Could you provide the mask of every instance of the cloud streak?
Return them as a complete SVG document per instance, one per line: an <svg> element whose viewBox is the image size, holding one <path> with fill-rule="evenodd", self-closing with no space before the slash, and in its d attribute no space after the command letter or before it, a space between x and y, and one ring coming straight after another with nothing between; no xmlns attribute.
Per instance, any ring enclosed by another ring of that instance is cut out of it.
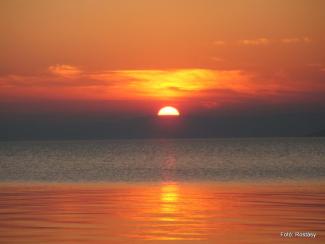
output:
<svg viewBox="0 0 325 244"><path fill-rule="evenodd" d="M273 44L308 44L312 42L312 38L308 37L309 36L305 36L303 37L285 37L278 39L263 37L261 37L253 39L244 39L232 41L228 41L218 40L213 42L213 45L218 46L232 45L236 44L246 46L265 46Z"/></svg>
<svg viewBox="0 0 325 244"><path fill-rule="evenodd" d="M238 43L242 45L254 46L267 45L271 43L271 40L267 38L260 38L256 39L251 39L239 40Z"/></svg>
<svg viewBox="0 0 325 244"><path fill-rule="evenodd" d="M319 70L317 76L319 77L317 81L313 80L314 74L295 76L291 74L269 75L252 71L232 70L201 69L197 68L189 69L117 70L97 71L87 72L71 65L57 65L48 67L51 72L30 76L11 75L0 77L0 97L5 98L29 99L27 97L57 99L77 99L85 100L89 99L102 100L144 100L151 101L166 100L199 101L210 106L214 104L225 106L235 102L250 100L266 100L270 102L278 101L282 102L297 101L309 97L314 93L319 97L319 93L325 93L325 85L320 81L325 73Z"/></svg>
<svg viewBox="0 0 325 244"><path fill-rule="evenodd" d="M49 66L48 69L49 72L55 75L60 76L67 78L72 78L77 76L81 74L83 72L77 67L65 64L57 64L55 65Z"/></svg>
<svg viewBox="0 0 325 244"><path fill-rule="evenodd" d="M309 43L311 42L311 38L307 37L300 37L302 38L296 37L292 37L294 38L284 38L280 40L281 43L288 44L292 44L305 43Z"/></svg>

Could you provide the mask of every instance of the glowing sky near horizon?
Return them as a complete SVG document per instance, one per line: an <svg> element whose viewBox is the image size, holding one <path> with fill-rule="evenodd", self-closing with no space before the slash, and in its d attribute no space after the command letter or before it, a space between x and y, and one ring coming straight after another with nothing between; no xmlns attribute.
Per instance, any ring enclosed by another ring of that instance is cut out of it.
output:
<svg viewBox="0 0 325 244"><path fill-rule="evenodd" d="M268 1L248 0L244 2L239 0L221 1L208 0L198 1L193 0L157 1L142 0L108 1L73 0L42 1L5 0L0 3L0 28L4 34L0 39L0 102L14 101L18 102L35 101L40 103L44 100L63 101L117 101L114 106L121 106L121 111L129 101L129 108L136 101L157 103L161 105L182 103L185 108L195 104L195 109L215 109L262 101L273 106L283 106L288 104L313 106L325 104L325 12L325 2L320 0L282 0Z"/></svg>

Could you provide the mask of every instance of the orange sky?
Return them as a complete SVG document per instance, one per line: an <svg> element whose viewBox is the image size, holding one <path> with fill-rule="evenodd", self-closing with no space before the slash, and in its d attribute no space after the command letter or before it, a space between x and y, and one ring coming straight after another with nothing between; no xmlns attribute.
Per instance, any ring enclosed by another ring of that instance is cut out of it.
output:
<svg viewBox="0 0 325 244"><path fill-rule="evenodd" d="M287 104L324 104L325 84L325 0L274 0L270 1L250 0L244 1L186 0L139 0L109 1L71 0L42 1L4 0L0 4L0 28L2 33L0 41L0 102L9 101L49 100L118 101L137 101L157 103L183 103L187 108L194 104L196 108L226 108L231 105L249 101L261 101L279 106Z"/></svg>

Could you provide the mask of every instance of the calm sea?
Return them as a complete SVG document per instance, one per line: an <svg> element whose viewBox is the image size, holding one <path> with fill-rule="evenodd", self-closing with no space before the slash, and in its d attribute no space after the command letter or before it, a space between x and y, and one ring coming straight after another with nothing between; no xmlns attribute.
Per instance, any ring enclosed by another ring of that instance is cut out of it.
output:
<svg viewBox="0 0 325 244"><path fill-rule="evenodd" d="M156 140L74 141L12 142L0 142L0 243L163 243L223 243L236 244L311 243L325 243L325 138L277 138L262 139Z"/></svg>
<svg viewBox="0 0 325 244"><path fill-rule="evenodd" d="M268 139L262 138L260 139L190 139L168 140L132 140L80 141L0 142L0 181L30 181L71 182L107 181L112 182L183 181L212 181L273 180L286 180L321 179L325 177L325 138L276 138Z"/></svg>

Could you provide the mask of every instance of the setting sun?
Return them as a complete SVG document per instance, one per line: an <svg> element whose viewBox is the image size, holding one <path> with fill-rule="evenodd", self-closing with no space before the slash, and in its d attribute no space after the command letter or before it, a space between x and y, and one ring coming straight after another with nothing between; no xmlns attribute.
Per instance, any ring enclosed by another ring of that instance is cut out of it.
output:
<svg viewBox="0 0 325 244"><path fill-rule="evenodd" d="M180 115L179 111L175 108L171 106L166 106L162 108L158 111L158 116L178 116Z"/></svg>

